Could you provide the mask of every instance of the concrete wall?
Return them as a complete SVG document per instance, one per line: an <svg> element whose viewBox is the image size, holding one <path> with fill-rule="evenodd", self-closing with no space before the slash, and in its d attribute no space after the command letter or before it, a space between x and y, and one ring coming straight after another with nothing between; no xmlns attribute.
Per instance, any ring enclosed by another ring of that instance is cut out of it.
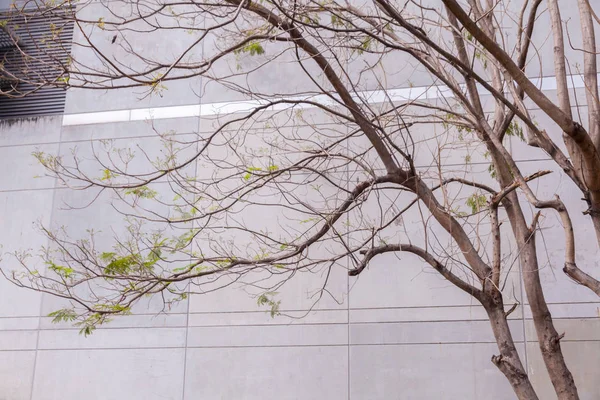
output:
<svg viewBox="0 0 600 400"><path fill-rule="evenodd" d="M120 318L85 339L76 329L54 325L44 316L58 307L57 299L15 287L0 280L0 399L78 399L83 396L94 399L124 398L131 399L321 398L334 399L444 398L485 399L491 387L496 400L514 398L509 385L489 360L496 348L485 314L471 299L439 278L414 257L381 256L358 278L348 278L343 270L338 270L328 286L342 303L325 299L303 319L270 318L244 290L234 288L209 295L195 296L164 315L150 300L142 304L135 316ZM32 224L37 221L53 226L66 225L74 234L92 228L105 232L120 229L121 217L112 213L106 201L82 210L64 210L65 204L83 204L91 194L56 187L52 179L34 176L44 175L30 153L41 150L55 154L89 146L91 138L117 138L151 147L155 138L148 122L103 123L62 127L60 116L2 125L0 152L4 170L13 172L2 176L0 196L2 227L0 241L6 250L29 248L36 250L45 243ZM558 329L567 332L564 348L585 399L596 399L600 389L596 376L600 351L597 298L569 282L554 263L541 272ZM513 331L536 386L544 399L552 397L528 313L519 308L511 317ZM312 304L307 293L316 286L312 277L300 277L283 290L283 309L298 316ZM198 130L203 118L187 118L155 121L155 125L190 134ZM510 277L506 296L524 303L517 272ZM543 189L569 199L569 188L545 179ZM525 170L553 167L545 160L524 163ZM12 268L10 257L4 257L3 266ZM109 243L112 234L99 237ZM559 244L561 238L545 238Z"/></svg>
<svg viewBox="0 0 600 400"><path fill-rule="evenodd" d="M303 319L281 316L271 319L249 294L237 286L212 294L194 296L165 313L154 300L144 300L133 316L118 318L86 339L73 327L52 324L46 315L58 307L56 298L18 288L0 279L0 400L153 399L466 399L514 399L510 386L489 360L497 349L483 309L464 294L437 276L414 256L380 256L359 278L349 278L343 268L334 272L328 287L338 301L325 297ZM115 139L126 146L143 146L145 150L158 153L161 147L153 130L172 130L182 137L206 133L214 124L215 117L189 116L177 118L64 125L62 117L49 117L0 125L0 237L5 252L47 245L33 225L36 220L50 226L67 226L74 235L91 228L107 233L98 239L110 244L111 231L122 229L122 218L111 211L109 199L101 199L92 207L79 210L65 210L65 204L84 204L94 193L72 191L47 178L30 153L37 151L68 155L75 146L85 153L100 139ZM569 282L560 269L561 232L550 231L546 239L549 261L541 272L550 307L559 331L567 333L562 345L584 400L600 398L600 382L597 378L600 364L599 301L595 296ZM236 101L239 95L199 80L179 82L163 96L143 99L128 91L108 92L69 90L66 114ZM542 399L554 398L538 349L517 266L507 275L506 296L525 305L511 314L511 326L529 373ZM323 280L319 275L294 278L282 291L282 309L288 314L301 317L313 305L309 293ZM535 155L516 140L513 149L525 172L554 167L543 154ZM565 201L576 202L579 196L567 183L544 177L537 190L545 195L559 193ZM274 70L275 78L261 81L268 91L290 87L293 71ZM577 231L583 247L595 248L593 237L585 227ZM591 250L586 268L598 275L598 255ZM161 49L178 40L166 34L150 47ZM333 122L316 113L312 117L321 128ZM3 268L18 268L8 255L2 261ZM486 174L487 162L474 160L473 165ZM423 166L429 166L427 148L422 148ZM400 87L409 79L403 74L393 86ZM348 172L340 177L351 183L355 178ZM576 223L586 226L586 219L576 215ZM89 9L96 19L99 10Z"/></svg>

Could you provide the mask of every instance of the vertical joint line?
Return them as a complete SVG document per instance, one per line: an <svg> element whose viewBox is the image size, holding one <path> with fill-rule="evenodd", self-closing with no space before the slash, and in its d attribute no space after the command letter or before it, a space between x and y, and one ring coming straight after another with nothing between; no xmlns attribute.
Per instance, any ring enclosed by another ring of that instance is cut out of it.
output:
<svg viewBox="0 0 600 400"><path fill-rule="evenodd" d="M186 388L186 384L188 347L189 325L191 294L191 283L188 282L187 289L187 297L186 318L184 342L183 367L182 392L182 400L185 400L186 394L185 392ZM202 76L199 77L199 97L198 102L200 109L202 104L201 96L202 92ZM197 132L198 136L200 134L201 124L201 115L198 115ZM193 254L193 248L194 244L190 242L190 263L192 262ZM197 175L198 166L197 159L193 162L194 168L194 174ZM196 141L196 153L197 155L200 147L198 141ZM194 229L195 223L195 219L192 223L191 229ZM202 52L204 52L204 41L202 41Z"/></svg>
<svg viewBox="0 0 600 400"><path fill-rule="evenodd" d="M30 400L33 400L35 383L37 370L37 364L39 352L39 347L41 328L41 322L43 314L44 293L40 293L39 309L38 316L38 323L36 331L36 341L35 350L31 383L30 388ZM52 198L50 206L49 227L50 229L52 227L54 215L54 206L56 203L56 197L58 194L58 178L55 177L52 189ZM62 138L64 126L61 123L59 134L57 150L57 156L61 154L62 146ZM50 241L47 238L47 243Z"/></svg>

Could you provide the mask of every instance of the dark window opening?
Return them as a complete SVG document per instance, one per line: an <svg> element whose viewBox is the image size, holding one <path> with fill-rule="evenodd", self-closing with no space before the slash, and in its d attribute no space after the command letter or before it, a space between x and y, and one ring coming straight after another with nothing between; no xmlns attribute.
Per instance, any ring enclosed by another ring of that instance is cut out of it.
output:
<svg viewBox="0 0 600 400"><path fill-rule="evenodd" d="M67 70L69 61L73 34L73 21L69 17L70 10L65 10L64 14L54 11L46 15L39 11L35 14L28 13L27 16L9 12L0 14L0 119L62 114L64 110L66 95L65 87L68 82Z"/></svg>

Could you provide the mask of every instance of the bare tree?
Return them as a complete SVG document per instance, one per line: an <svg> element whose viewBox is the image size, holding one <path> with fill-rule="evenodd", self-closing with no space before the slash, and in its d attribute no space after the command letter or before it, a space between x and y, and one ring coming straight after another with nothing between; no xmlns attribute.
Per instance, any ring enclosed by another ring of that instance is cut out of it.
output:
<svg viewBox="0 0 600 400"><path fill-rule="evenodd" d="M491 359L509 381L519 399L538 399L517 351L507 318L517 305L507 308L511 298L503 291L513 264L519 264L543 359L558 399L579 399L574 380L561 352L561 336L554 326L540 279L542 250L537 240L544 216L559 216L562 226L544 229L560 229L564 237L564 272L570 279L600 295L600 282L577 266L577 254L593 250L576 248L576 230L593 228L600 242L600 126L595 29L598 20L589 0L577 0L581 21L564 24L557 0L491 1L387 1L297 0L149 1L108 4L100 17L85 10L94 2L29 2L15 7L8 19L53 14L78 27L72 55L47 80L19 71L4 71L15 79L31 83L92 90L142 88L147 95L161 95L173 82L200 76L250 99L244 111L214 117L212 130L188 140L156 130L164 143L163 158L155 159L141 148L142 170L132 152L106 143L94 148L95 168L76 154L68 158L39 153L37 157L51 175L70 188L112 193L128 222L127 234L116 238L111 249L96 245L96 234L71 240L66 229L43 228L54 245L43 252L47 271L32 268L29 251L15 254L27 272L3 273L18 285L65 298L70 305L51 314L57 320L76 321L86 334L113 315L126 314L145 295L161 296L167 306L194 293L206 293L243 282L259 290L258 304L268 305L274 315L281 311L275 292L301 272L321 273L323 280L314 302L328 293L327 283L332 270L346 267L352 277L364 273L374 258L385 253L410 253L424 261L446 280L481 303L487 313L500 352ZM182 41L168 55L139 52L130 38L168 30L182 31ZM283 93L261 90L260 78L287 63L304 76L306 84ZM511 143L542 150L552 161L552 169L525 173L511 151ZM579 192L583 204L566 204L558 197L539 196L534 185L547 174ZM554 60L540 59L531 39L538 28L536 21L547 13L551 22ZM406 67L427 78L428 86L394 91L387 78ZM541 89L539 64L554 64L557 102ZM325 127L305 117L312 109L335 123ZM572 217L584 204L588 226L574 226ZM588 121L578 121L571 107L587 103ZM308 130L283 128L286 120L302 120ZM569 84L580 73L585 100ZM172 199L156 190L160 181L177 195ZM365 81L376 82L377 90L363 91ZM420 224L407 227L403 220L416 217ZM16 84L6 95L23 96ZM473 160L487 163L483 170Z"/></svg>

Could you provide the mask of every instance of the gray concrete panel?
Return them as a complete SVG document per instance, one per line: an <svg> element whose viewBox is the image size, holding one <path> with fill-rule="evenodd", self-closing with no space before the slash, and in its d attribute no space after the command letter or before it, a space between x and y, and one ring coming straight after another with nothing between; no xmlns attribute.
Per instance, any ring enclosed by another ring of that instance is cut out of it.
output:
<svg viewBox="0 0 600 400"><path fill-rule="evenodd" d="M190 328L188 335L188 347L227 347L278 346L339 345L348 344L348 329L346 324L306 324L301 325L259 326L198 327Z"/></svg>
<svg viewBox="0 0 600 400"><path fill-rule="evenodd" d="M313 79L326 90L332 88L323 73L314 60L302 51L299 51L301 66L298 61L294 46L287 43L271 42L260 42L265 53L252 55L246 52L240 52L236 54L229 54L215 61L202 81L201 100L202 104L248 99L252 96L264 96L273 98L298 95L308 95L319 92L318 86L314 84ZM219 36L223 36L223 31L217 31L208 35L204 41L204 58L209 59L229 48L234 43L230 40L225 41ZM330 61L335 64L335 59Z"/></svg>
<svg viewBox="0 0 600 400"><path fill-rule="evenodd" d="M53 143L59 141L60 137L62 121L63 116L50 116L46 117L42 117L13 120L6 120L0 121L0 146L13 146L27 144L32 144Z"/></svg>
<svg viewBox="0 0 600 400"><path fill-rule="evenodd" d="M183 350L171 349L138 349L124 350L95 350L39 351L36 369L36 378L33 389L33 400L77 400L84 398L96 400L115 399L147 400L180 399L182 395L183 365Z"/></svg>
<svg viewBox="0 0 600 400"><path fill-rule="evenodd" d="M407 254L396 255L392 254L383 254L374 259L371 265L357 278L352 278L350 285L353 289L350 293L350 308L395 307L399 306L403 307L445 305L452 306L477 304L471 297L449 283L423 262L415 256Z"/></svg>
<svg viewBox="0 0 600 400"><path fill-rule="evenodd" d="M196 399L200 397L208 399L246 399L250 400L267 399L317 399L344 400L348 398L348 383L347 379L348 363L348 349L344 346L316 347L241 348L189 349L187 357L185 395L186 400Z"/></svg>
<svg viewBox="0 0 600 400"><path fill-rule="evenodd" d="M198 39L193 35L184 34L185 28L178 29L156 30L151 24L166 24L163 26L173 26L174 18L164 17L150 18L148 22L138 20L125 25L123 30L117 34L110 23L119 23L125 19L133 19L140 15L131 4L121 2L109 3L92 2L79 10L78 17L84 20L95 22L82 24L82 30L75 29L72 57L80 70L84 73L94 69L112 76L137 74L149 68L147 61L142 60L140 56L149 57L158 62L169 65ZM95 90L72 88L67 94L66 113L75 113L170 105L198 104L198 97L200 86L200 77L165 82L157 85L154 91L147 85L120 89L102 90ZM184 61L191 59L197 60L202 54L201 46L196 46L188 54ZM124 78L112 82L113 86L136 84L133 80ZM146 79L157 78L166 72L164 68L153 73L149 72ZM151 10L147 5L141 5L140 9L146 14ZM170 76L179 76L186 72L171 71ZM107 60L120 60L109 68ZM105 29L101 29L96 21L104 21ZM77 85L77 77L72 75L72 83ZM115 44L111 41L116 33ZM90 41L96 50L90 48Z"/></svg>
<svg viewBox="0 0 600 400"><path fill-rule="evenodd" d="M397 345L351 346L350 351L350 398L355 399L385 400L392 399L484 399L513 400L515 396L504 376L490 361L491 356L497 352L496 344L429 344L427 345Z"/></svg>
<svg viewBox="0 0 600 400"><path fill-rule="evenodd" d="M275 325L292 326L308 324L346 324L348 321L348 311L344 309L334 310L317 310L319 309L308 312L304 310L296 311L285 311L283 315L271 316L269 311L219 312L198 312L190 313L188 324L191 327L215 327L232 326L236 327L249 325L258 326L268 326Z"/></svg>
<svg viewBox="0 0 600 400"><path fill-rule="evenodd" d="M600 384L596 368L600 362L600 343L597 341L578 341L574 342L562 341L561 346L566 362L574 377L577 386L580 399L585 400L593 400L597 399L600 393ZM528 343L529 374L539 397L544 399L553 400L557 398L549 378L537 343Z"/></svg>
<svg viewBox="0 0 600 400"><path fill-rule="evenodd" d="M104 123L84 125L63 126L62 131L62 139L63 143L72 142L77 142L94 139L116 139L138 137L154 137L158 134L184 134L198 132L198 117L188 117L186 118L173 118L126 122Z"/></svg>
<svg viewBox="0 0 600 400"><path fill-rule="evenodd" d="M593 276L598 276L599 269L597 243L591 220L583 213L587 208L580 190L563 174L559 179L560 169L551 161L543 162L523 162L518 164L524 176L542 170L554 171L532 183L531 187L540 199L551 199L557 194L568 207L573 224L576 241L576 260L580 268ZM565 262L564 255L564 230L559 216L554 212L544 212L540 225L542 230L536 237L536 244L538 248L540 274L546 300L551 303L559 303L580 302L597 302L598 298L594 293L576 284L561 271ZM536 211L523 199L523 206L526 216L530 219Z"/></svg>
<svg viewBox="0 0 600 400"><path fill-rule="evenodd" d="M30 400L34 366L35 351L0 351L0 399L5 400Z"/></svg>
<svg viewBox="0 0 600 400"><path fill-rule="evenodd" d="M96 249L101 252L113 251L117 238L124 240L129 237L128 233L125 213L132 212L132 207L123 203L113 194L104 191L99 197L97 191L92 190L88 191L60 189L57 193L52 224L54 230L64 225L67 234L72 238L80 238L88 237L93 230ZM187 307L187 300L175 303L170 308L165 305L161 296L143 297L132 309L133 313L154 314L165 312L184 312ZM42 312L44 316L65 306L65 300L49 295L45 295L43 299ZM167 183L152 185L152 189L157 191L157 198L164 198L167 202L172 200L175 195ZM145 207L152 211L168 213L168 207L157 206L157 202L141 199L136 205L141 210ZM142 230L147 233L157 228L156 224L148 223L143 226ZM183 231L173 229L163 233L169 236L181 235ZM183 265L185 260L179 259L172 264L173 268ZM170 295L164 298L171 299ZM102 216L99 220L98 215ZM187 228L191 227L188 223Z"/></svg>
<svg viewBox="0 0 600 400"><path fill-rule="evenodd" d="M439 321L487 321L487 316L485 311L481 305L474 304L470 306L420 307L405 307L352 309L350 311L350 319L351 323L380 323L403 322L411 323ZM510 315L511 319L521 318L520 309L516 309L514 313Z"/></svg>
<svg viewBox="0 0 600 400"><path fill-rule="evenodd" d="M197 144L198 136L194 134L174 135L168 134L162 137L150 130L147 137L136 137L120 139L96 140L77 142L61 143L60 154L63 160L63 164L69 168L78 168L81 174L97 180L101 179L106 168L113 170L117 180L120 173L134 175L146 175L166 168L178 166L190 160L197 152ZM179 169L181 176L194 174L195 163L191 163L189 166ZM163 181L169 179L165 177Z"/></svg>
<svg viewBox="0 0 600 400"><path fill-rule="evenodd" d="M107 329L98 329L92 335L86 336L80 334L78 329L60 329L44 330L40 331L39 345L39 349L50 350L56 349L61 350L115 348L123 349L132 348L182 348L185 344L185 328L158 328L154 329L140 328L121 328L109 326Z"/></svg>
<svg viewBox="0 0 600 400"><path fill-rule="evenodd" d="M148 328L179 328L186 327L187 315L183 313L176 313L162 314L151 313L143 315L137 315L115 316L105 328L111 329L122 328L144 328L148 330ZM50 317L42 317L40 321L40 329L74 329L72 323L68 322L54 323ZM111 333L106 334L111 336Z"/></svg>
<svg viewBox="0 0 600 400"><path fill-rule="evenodd" d="M278 291L275 300L281 301L280 308L281 312L298 310L323 309L337 309L346 308L347 278L347 271L340 267L334 267L331 271L327 284L328 289L335 298L327 293L317 302L319 290L323 287L327 277L327 271L323 270L315 273L305 272L297 273L294 278L287 281ZM267 311L267 307L258 307L257 302L257 297L262 291L258 288L249 287L233 282L232 277L226 278L216 284L231 282L232 286L213 292L208 292L210 286L206 286L202 289L207 293L195 295L190 298L190 312L212 312ZM266 276L263 274L251 274L245 279L251 282ZM280 278L275 277L272 282L277 282Z"/></svg>
<svg viewBox="0 0 600 400"><path fill-rule="evenodd" d="M0 241L2 248L2 254L0 266L5 273L10 276L14 270L16 275L25 272L13 252L29 252L28 266L32 271L38 268L44 268L42 261L37 257L42 246L47 245L47 239L38 228L38 224L49 225L53 198L53 190L32 190L28 191L6 192L0 193ZM37 317L39 314L41 294L20 288L10 283L2 276L0 280L0 317Z"/></svg>
<svg viewBox="0 0 600 400"><path fill-rule="evenodd" d="M10 171L10 173L5 173L0 176L0 191L35 189L50 189L54 187L54 179L46 175L46 170L33 155L34 152L42 152L50 156L56 156L58 153L58 143L50 144L28 145L12 147L0 147L0 167L2 171ZM14 165L18 159L18 168Z"/></svg>
<svg viewBox="0 0 600 400"><path fill-rule="evenodd" d="M34 330L38 328L39 322L39 316L33 317L4 317L0 318L0 331L9 330ZM21 297L23 294L21 291L20 293Z"/></svg>
<svg viewBox="0 0 600 400"><path fill-rule="evenodd" d="M9 350L35 350L36 348L37 333L34 331L26 331L15 330L11 331L0 331L0 349L5 351Z"/></svg>
<svg viewBox="0 0 600 400"><path fill-rule="evenodd" d="M495 343L489 321L437 321L433 322L423 321L416 322L370 323L351 324L350 329L350 344L355 345L379 345L431 343ZM510 321L514 341L523 341L523 334L521 321Z"/></svg>
<svg viewBox="0 0 600 400"><path fill-rule="evenodd" d="M557 331L565 334L563 341L568 342L583 342L600 341L600 321L597 317L587 318L575 318L567 316L562 318L554 316L554 323ZM538 341L533 321L530 316L526 321L525 325L527 338L528 341Z"/></svg>

